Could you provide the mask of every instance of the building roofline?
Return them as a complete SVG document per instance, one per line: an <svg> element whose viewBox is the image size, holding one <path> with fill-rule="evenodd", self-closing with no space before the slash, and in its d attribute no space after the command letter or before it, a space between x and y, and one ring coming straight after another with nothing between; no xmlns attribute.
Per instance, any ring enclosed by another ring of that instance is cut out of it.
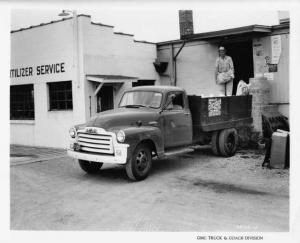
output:
<svg viewBox="0 0 300 243"><path fill-rule="evenodd" d="M245 26L234 28L227 29L223 30L215 31L200 33L191 35L186 37L188 39L198 38L205 39L219 37L230 35L235 35L249 33L254 32L258 32L267 33L271 32L271 26L259 25L248 25L250 26Z"/></svg>
<svg viewBox="0 0 300 243"><path fill-rule="evenodd" d="M161 45L174 44L182 43L184 41L181 39L176 39L168 41L157 42L156 45L161 46Z"/></svg>
<svg viewBox="0 0 300 243"><path fill-rule="evenodd" d="M16 30L11 30L10 32L11 34L16 32L20 32L26 30L28 30L34 28L41 27L47 25L53 24L55 23L64 21L72 19L72 17L66 17L68 18L64 18L44 23L41 23L37 25L33 25L25 28L21 28ZM98 23L91 21L91 24L104 27L113 28L114 28L114 26L100 23ZM156 43L152 42L150 42L142 40L134 40L134 42L149 44L153 44L156 45ZM129 36L133 37L135 35L121 32L113 32L114 34L121 35ZM91 15L81 14L80 14L76 16L79 17L86 17L91 18Z"/></svg>
<svg viewBox="0 0 300 243"><path fill-rule="evenodd" d="M222 37L230 35L239 35L251 33L255 32L258 33L270 33L271 31L271 26L259 25L248 25L250 26L245 26L234 28L227 29L223 30L214 31L199 33L186 36L184 39L180 39L162 42L158 42L157 45L171 44L180 43L184 41L204 40Z"/></svg>
<svg viewBox="0 0 300 243"><path fill-rule="evenodd" d="M49 22L43 23L37 25L33 25L29 27L17 29L18 30L11 30L10 33L13 33L22 31L34 28L41 27L47 25L53 24L55 23L64 21L72 19L72 17L66 17L68 18L63 18L58 20L54 20ZM77 19L79 17L86 17L91 18L91 15L81 14L77 15Z"/></svg>
<svg viewBox="0 0 300 243"><path fill-rule="evenodd" d="M285 21L280 23L281 24L275 25L272 26L272 30L284 29L288 28L289 30L290 26L290 22L287 18Z"/></svg>
<svg viewBox="0 0 300 243"><path fill-rule="evenodd" d="M156 45L156 43L142 40L134 40L134 42L143 43L148 44L152 44Z"/></svg>
<svg viewBox="0 0 300 243"><path fill-rule="evenodd" d="M290 22L290 18L288 16L287 18L283 18L279 20L280 24L289 23Z"/></svg>
<svg viewBox="0 0 300 243"><path fill-rule="evenodd" d="M114 28L114 26L100 23L92 22L91 23L91 24L105 27Z"/></svg>
<svg viewBox="0 0 300 243"><path fill-rule="evenodd" d="M129 36L133 36L135 35L121 32L113 32L114 34L121 35Z"/></svg>
<svg viewBox="0 0 300 243"><path fill-rule="evenodd" d="M172 44L176 44L184 42L182 41L187 41L204 40L223 37L228 36L233 36L250 34L254 33L267 34L272 32L272 30L279 29L289 28L289 22L285 22L278 25L269 26L263 25L252 25L234 28L222 30L207 32L200 33L187 36L183 39L179 39L168 41L161 42L155 43L159 46L161 45Z"/></svg>

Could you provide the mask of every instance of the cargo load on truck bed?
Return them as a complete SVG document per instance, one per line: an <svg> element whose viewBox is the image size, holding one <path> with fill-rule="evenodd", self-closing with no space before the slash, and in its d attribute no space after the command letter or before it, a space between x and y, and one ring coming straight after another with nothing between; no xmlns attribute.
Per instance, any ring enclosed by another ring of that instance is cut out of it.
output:
<svg viewBox="0 0 300 243"><path fill-rule="evenodd" d="M252 96L249 95L245 96L232 96L210 97L203 97L194 95L192 96L188 96L190 110L192 115L193 133L194 138L196 141L198 136L204 132L208 132L213 131L235 127L241 126L252 123L251 111L252 109Z"/></svg>

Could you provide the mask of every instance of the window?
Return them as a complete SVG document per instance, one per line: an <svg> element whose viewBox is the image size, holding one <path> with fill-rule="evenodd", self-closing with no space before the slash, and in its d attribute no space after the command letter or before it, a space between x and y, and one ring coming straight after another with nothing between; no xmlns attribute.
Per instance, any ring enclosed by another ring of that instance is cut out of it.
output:
<svg viewBox="0 0 300 243"><path fill-rule="evenodd" d="M73 109L72 98L72 83L71 81L67 81L65 82L60 82L48 83L49 93L49 105L50 105L49 109L52 110L69 110Z"/></svg>
<svg viewBox="0 0 300 243"><path fill-rule="evenodd" d="M14 85L10 86L10 119L13 120L33 120L34 118L34 91L33 84L28 84L30 85Z"/></svg>
<svg viewBox="0 0 300 243"><path fill-rule="evenodd" d="M137 82L133 82L132 85L132 87L143 86L153 85L155 84L155 80L138 80Z"/></svg>
<svg viewBox="0 0 300 243"><path fill-rule="evenodd" d="M120 102L120 103L119 107L136 108L142 107L159 108L161 104L162 96L162 94L158 92L148 91L131 91L124 93L124 94Z"/></svg>
<svg viewBox="0 0 300 243"><path fill-rule="evenodd" d="M172 99L172 103L171 101L167 108L169 110L182 110L184 108L183 93L179 92L175 93L172 93L168 95L168 100L171 99ZM170 97L173 96L173 98Z"/></svg>

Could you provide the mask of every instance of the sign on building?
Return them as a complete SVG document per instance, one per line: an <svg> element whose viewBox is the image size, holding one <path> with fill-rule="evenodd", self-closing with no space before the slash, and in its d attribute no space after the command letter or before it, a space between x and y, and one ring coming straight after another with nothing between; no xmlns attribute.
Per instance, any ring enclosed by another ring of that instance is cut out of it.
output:
<svg viewBox="0 0 300 243"><path fill-rule="evenodd" d="M278 64L279 62L280 57L281 53L281 36L279 35L274 35L276 36L271 36L271 46L272 56L271 63L274 64Z"/></svg>

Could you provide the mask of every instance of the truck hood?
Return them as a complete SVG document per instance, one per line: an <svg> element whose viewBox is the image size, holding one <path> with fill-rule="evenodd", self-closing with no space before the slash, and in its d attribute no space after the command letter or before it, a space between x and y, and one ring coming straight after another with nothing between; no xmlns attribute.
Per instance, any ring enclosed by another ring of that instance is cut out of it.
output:
<svg viewBox="0 0 300 243"><path fill-rule="evenodd" d="M106 130L113 130L119 128L131 126L137 126L137 122L141 122L141 125L147 125L151 121L157 121L159 115L157 111L151 109L145 108L117 108L117 109L101 112L94 117L89 120L85 125L87 127L97 127L102 128Z"/></svg>

